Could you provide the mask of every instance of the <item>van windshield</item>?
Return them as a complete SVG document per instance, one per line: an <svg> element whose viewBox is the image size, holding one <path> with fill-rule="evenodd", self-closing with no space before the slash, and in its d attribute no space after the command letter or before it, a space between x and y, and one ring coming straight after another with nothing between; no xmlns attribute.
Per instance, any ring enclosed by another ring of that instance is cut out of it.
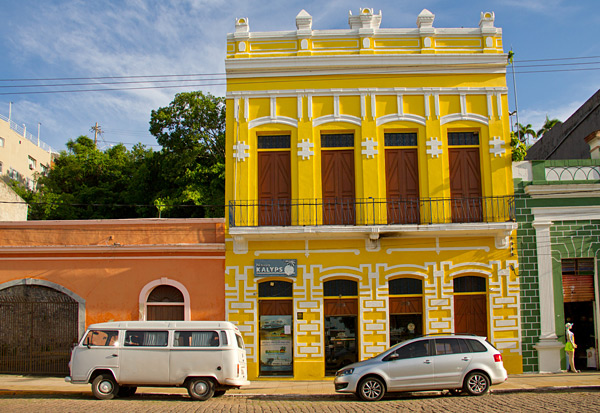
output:
<svg viewBox="0 0 600 413"><path fill-rule="evenodd" d="M244 348L244 344L241 335L237 334L236 333L236 338L238 347L242 349Z"/></svg>

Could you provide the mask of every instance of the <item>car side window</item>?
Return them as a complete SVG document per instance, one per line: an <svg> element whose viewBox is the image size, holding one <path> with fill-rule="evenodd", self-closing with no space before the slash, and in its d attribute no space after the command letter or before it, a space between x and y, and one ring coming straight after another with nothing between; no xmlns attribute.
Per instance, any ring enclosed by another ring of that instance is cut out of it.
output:
<svg viewBox="0 0 600 413"><path fill-rule="evenodd" d="M429 340L420 340L415 342L409 343L397 349L394 353L397 355L397 359L406 359L411 358L424 357L429 356Z"/></svg>
<svg viewBox="0 0 600 413"><path fill-rule="evenodd" d="M486 352L487 348L480 342L477 340L467 339L465 340L471 349L472 352Z"/></svg>
<svg viewBox="0 0 600 413"><path fill-rule="evenodd" d="M125 340L124 344L126 347L131 346L142 346L163 347L167 347L168 331L149 331L127 330L125 336Z"/></svg>
<svg viewBox="0 0 600 413"><path fill-rule="evenodd" d="M90 330L83 341L83 345L98 346L117 346L118 344L117 340L118 336L118 331L108 330Z"/></svg>
<svg viewBox="0 0 600 413"><path fill-rule="evenodd" d="M176 331L174 339L174 346L179 347L218 347L220 344L219 334L215 331Z"/></svg>
<svg viewBox="0 0 600 413"><path fill-rule="evenodd" d="M436 355L453 354L458 354L462 353L459 341L458 339L450 338L443 339L435 339L435 343Z"/></svg>

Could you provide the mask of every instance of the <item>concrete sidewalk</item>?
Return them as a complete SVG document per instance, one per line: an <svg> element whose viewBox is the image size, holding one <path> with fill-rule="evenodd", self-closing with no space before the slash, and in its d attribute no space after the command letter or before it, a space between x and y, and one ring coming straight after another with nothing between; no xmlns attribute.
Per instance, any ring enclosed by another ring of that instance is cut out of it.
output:
<svg viewBox="0 0 600 413"><path fill-rule="evenodd" d="M544 374L531 374L509 375L507 382L491 387L491 393L526 392L572 390L600 390L600 372L592 372ZM64 378L9 375L0 375L0 395L17 395L24 394L91 395L91 385L72 384L64 382ZM264 395L320 397L336 395L332 380L316 381L304 381L280 380L258 380L252 381L251 385L238 390L228 391L227 395L250 396ZM187 390L183 388L163 388L139 387L137 394L187 394Z"/></svg>

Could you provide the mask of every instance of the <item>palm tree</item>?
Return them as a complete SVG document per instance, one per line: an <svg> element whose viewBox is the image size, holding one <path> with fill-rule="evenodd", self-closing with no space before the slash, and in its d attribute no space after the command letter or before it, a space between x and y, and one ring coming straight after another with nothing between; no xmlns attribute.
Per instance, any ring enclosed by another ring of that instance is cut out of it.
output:
<svg viewBox="0 0 600 413"><path fill-rule="evenodd" d="M527 136L529 136L534 139L537 137L536 131L532 129L532 125L530 124L525 125L525 126L519 123L516 124L517 130L517 134L518 136L520 141L526 143L528 142Z"/></svg>
<svg viewBox="0 0 600 413"><path fill-rule="evenodd" d="M560 124L561 122L560 120L555 118L553 119L549 119L547 115L546 116L545 122L542 127L542 128L537 131L537 135L538 139L540 138L553 127L557 124Z"/></svg>

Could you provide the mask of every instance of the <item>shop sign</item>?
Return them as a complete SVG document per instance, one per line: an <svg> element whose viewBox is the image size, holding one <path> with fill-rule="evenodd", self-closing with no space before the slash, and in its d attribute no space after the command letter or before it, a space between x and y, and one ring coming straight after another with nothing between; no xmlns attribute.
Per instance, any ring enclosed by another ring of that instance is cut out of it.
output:
<svg viewBox="0 0 600 413"><path fill-rule="evenodd" d="M297 277L297 259L256 259L254 262L254 273L255 277L279 276L286 277Z"/></svg>

